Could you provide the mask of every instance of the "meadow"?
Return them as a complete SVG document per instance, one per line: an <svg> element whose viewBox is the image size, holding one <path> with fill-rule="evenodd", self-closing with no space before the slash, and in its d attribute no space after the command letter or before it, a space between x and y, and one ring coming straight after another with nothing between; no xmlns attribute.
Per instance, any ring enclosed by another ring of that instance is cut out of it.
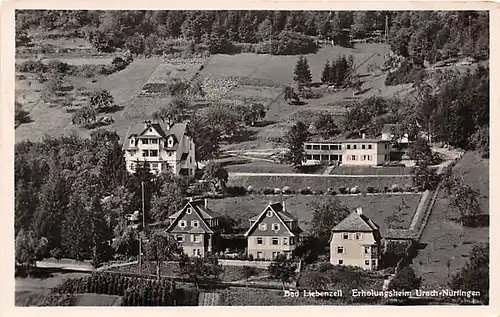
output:
<svg viewBox="0 0 500 317"><path fill-rule="evenodd" d="M418 275L423 278L423 286L430 289L438 287L446 287L452 276L458 272L466 263L469 259L469 254L476 243L489 243L489 227L464 227L456 220L459 216L457 212L450 208L446 193L443 189L439 194L420 242L424 244L425 248L420 250L412 265ZM465 182L480 192L480 201L482 213L489 214L489 159L484 159L476 152L467 152L452 170L454 175L463 177ZM447 264L448 260L450 265L448 270Z"/></svg>
<svg viewBox="0 0 500 317"><path fill-rule="evenodd" d="M381 227L382 235L387 226L384 220L395 213L400 206L402 208L398 224L401 228L408 228L421 198L421 194L399 195L388 195L370 196L338 196L338 199L348 207L353 210L358 207L363 207L363 213ZM262 212L267 205L271 202L279 202L283 198L279 195L248 195L248 196L219 199L208 199L208 207L220 215L226 215L236 220L249 227L248 219ZM313 202L328 201L332 196L294 195L284 195L283 197L287 211L299 219L299 224L303 230L310 231L310 225L313 215Z"/></svg>

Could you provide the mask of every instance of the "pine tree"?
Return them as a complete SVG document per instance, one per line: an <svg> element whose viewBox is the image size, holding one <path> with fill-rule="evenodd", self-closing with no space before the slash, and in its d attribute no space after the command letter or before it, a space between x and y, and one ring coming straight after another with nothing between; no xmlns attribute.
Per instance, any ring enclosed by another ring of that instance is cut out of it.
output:
<svg viewBox="0 0 500 317"><path fill-rule="evenodd" d="M326 62L323 70L321 79L323 83L330 84L331 80L331 69L329 61L327 60Z"/></svg>
<svg viewBox="0 0 500 317"><path fill-rule="evenodd" d="M307 127L303 122L299 121L295 125L291 127L286 136L286 142L289 150L288 157L289 155L289 160L294 167L298 167L302 165L302 163L304 156L304 150L303 146L309 135Z"/></svg>
<svg viewBox="0 0 500 317"><path fill-rule="evenodd" d="M308 86L312 81L312 77L308 63L307 59L303 56L299 56L299 57L296 64L294 72L294 81L299 85L303 85Z"/></svg>

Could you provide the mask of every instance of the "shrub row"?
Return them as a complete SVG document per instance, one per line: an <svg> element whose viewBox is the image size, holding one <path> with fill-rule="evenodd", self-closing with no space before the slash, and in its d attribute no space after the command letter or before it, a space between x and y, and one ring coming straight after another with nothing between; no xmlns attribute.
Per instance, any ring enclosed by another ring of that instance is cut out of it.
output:
<svg viewBox="0 0 500 317"><path fill-rule="evenodd" d="M395 184L390 187L385 186L381 189L378 189L371 186L366 187L364 191L360 190L358 186L350 188L344 187L339 187L337 191L328 187L326 191L320 190L313 190L309 187L304 188L297 190L290 189L290 187L286 186L283 188L264 188L260 190L253 190L251 186L247 187L246 193L253 193L266 195L285 194L315 195L322 195L327 194L331 195L344 194L351 194L374 193L387 193L394 192L392 193L403 192L418 192L416 188L411 186L402 187L402 186ZM237 188L243 188L242 186ZM240 194L241 196L245 194Z"/></svg>
<svg viewBox="0 0 500 317"><path fill-rule="evenodd" d="M124 57L126 58L115 57L111 63L107 65L92 64L74 65L56 60L51 60L45 63L40 60L28 60L16 65L16 71L30 73L48 73L46 72L68 75L84 77L90 78L99 75L109 75L124 69L132 62L131 56Z"/></svg>
<svg viewBox="0 0 500 317"><path fill-rule="evenodd" d="M172 306L181 305L186 306L197 305L197 299L198 295L189 290L180 289L176 289L174 282L166 279L158 280L125 276L111 273L95 273L90 276L66 280L63 283L52 289L52 293L59 294L92 293L123 296L122 306Z"/></svg>

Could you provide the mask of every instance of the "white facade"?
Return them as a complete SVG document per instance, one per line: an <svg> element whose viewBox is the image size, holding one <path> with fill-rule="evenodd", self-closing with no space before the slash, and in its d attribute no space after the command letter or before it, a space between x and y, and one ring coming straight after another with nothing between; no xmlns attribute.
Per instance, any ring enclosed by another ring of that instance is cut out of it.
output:
<svg viewBox="0 0 500 317"><path fill-rule="evenodd" d="M163 127L157 123L145 122L145 123L131 127L124 141L123 148L127 171L133 174L137 162L148 162L152 172L159 173L163 170L170 168L175 175L185 175L194 176L196 166L195 155L195 146L191 137L186 134L186 123L176 124L169 128Z"/></svg>
<svg viewBox="0 0 500 317"><path fill-rule="evenodd" d="M310 165L329 164L340 165L363 166L373 166L382 165L390 160L390 153L391 149L389 141L378 139L365 139L349 139L338 141L307 142L304 144L305 158L303 165Z"/></svg>

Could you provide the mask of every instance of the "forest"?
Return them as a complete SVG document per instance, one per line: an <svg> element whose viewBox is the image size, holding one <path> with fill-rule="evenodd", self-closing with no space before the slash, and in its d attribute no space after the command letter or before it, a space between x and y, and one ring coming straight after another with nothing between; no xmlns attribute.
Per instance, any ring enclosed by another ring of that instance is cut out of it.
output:
<svg viewBox="0 0 500 317"><path fill-rule="evenodd" d="M262 11L192 11L93 11L71 10L17 10L16 15L17 45L30 45L29 29L39 29L49 33L57 29L60 34L51 36L86 37L98 51L109 52L125 48L135 54L161 54L172 49L172 45L168 40L181 38L205 46L211 53L223 53L234 52L234 45L240 43L268 43L270 39L277 44L271 50L276 54L291 54L306 53L315 47L311 37L334 40L338 43L351 43L351 39L374 37L381 41L387 16L389 31L388 39L391 49L395 54L408 58L415 64L421 64L425 60L432 62L462 55L472 56L478 59L487 59L489 55L489 11ZM269 53L269 48L265 46L258 49Z"/></svg>

